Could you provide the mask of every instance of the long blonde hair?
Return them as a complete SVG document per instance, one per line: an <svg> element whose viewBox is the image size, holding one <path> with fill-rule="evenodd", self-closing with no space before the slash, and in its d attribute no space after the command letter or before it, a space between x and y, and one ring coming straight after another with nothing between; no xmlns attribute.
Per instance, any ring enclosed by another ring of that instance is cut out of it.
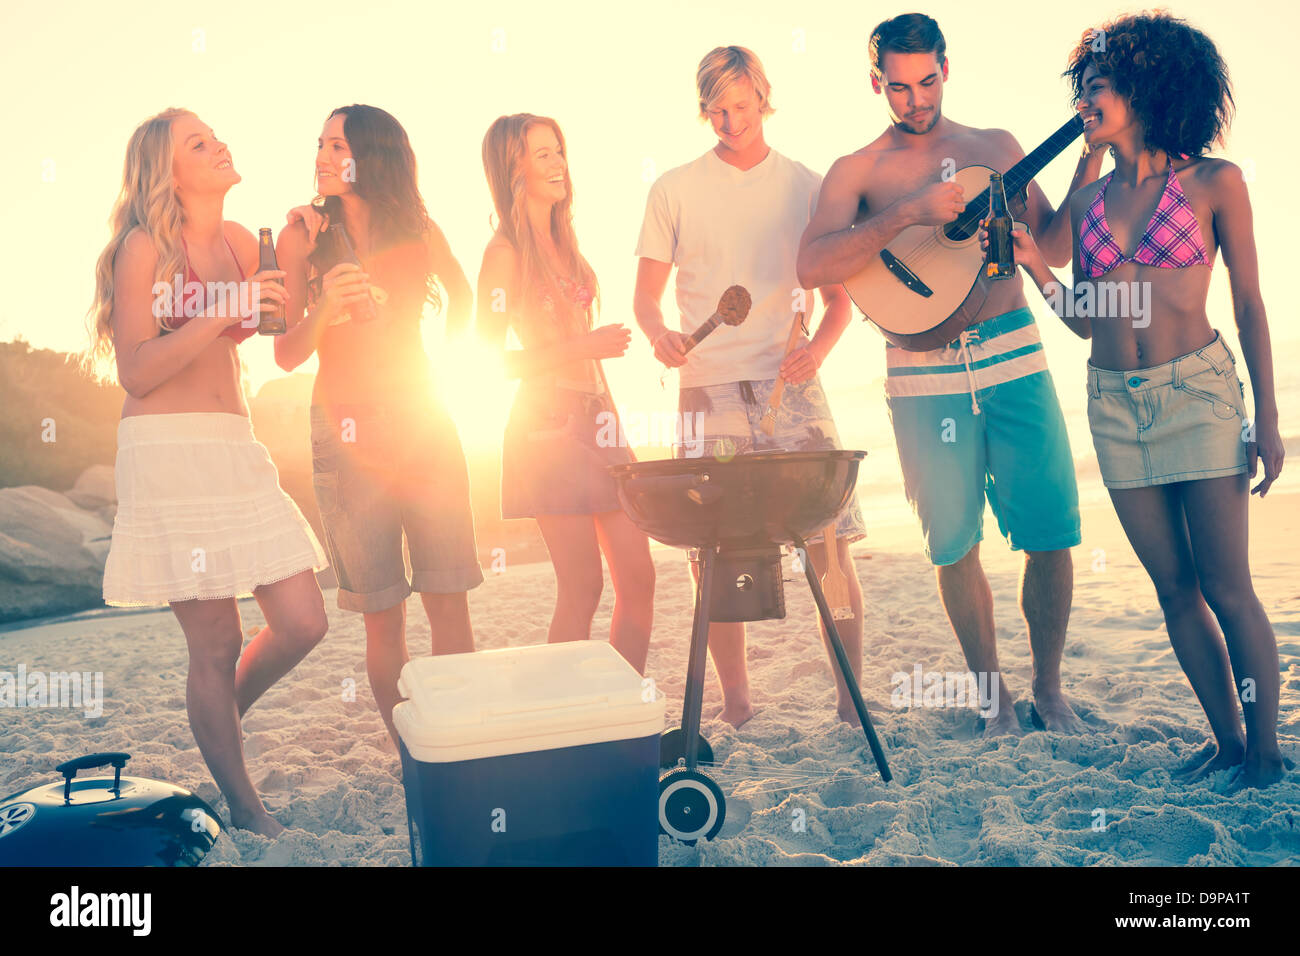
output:
<svg viewBox="0 0 1300 956"><path fill-rule="evenodd" d="M98 380L116 380L113 360L113 331L110 323L113 308L115 258L131 230L140 226L151 239L159 253L154 280L170 283L176 274L183 274L185 259L181 238L183 210L176 196L173 175L172 122L192 111L170 107L140 124L131 136L126 152L122 186L109 219L112 237L100 255L96 265L96 289L93 303L87 314L87 329L91 344L81 357L81 367ZM157 319L159 330L167 329L164 316Z"/></svg>
<svg viewBox="0 0 1300 956"><path fill-rule="evenodd" d="M551 207L550 233L562 264L569 274L587 285L593 293L593 304L579 315L559 291L557 274L543 254L529 224L525 199L527 132L536 125L544 124L554 132L561 150L565 151L565 140L556 120L527 113L499 117L487 131L482 146L483 163L501 234L518 253L520 264L520 282L526 315L537 317L541 293L550 288L556 303L557 315L569 332L590 331L593 326L593 308L599 307L599 294L594 272L579 250L572 219L573 190L566 161L565 177L566 196Z"/></svg>

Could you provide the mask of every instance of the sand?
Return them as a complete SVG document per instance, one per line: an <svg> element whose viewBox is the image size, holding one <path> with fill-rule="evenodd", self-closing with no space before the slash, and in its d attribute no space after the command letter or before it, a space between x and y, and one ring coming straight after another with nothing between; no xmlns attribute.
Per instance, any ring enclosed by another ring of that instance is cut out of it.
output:
<svg viewBox="0 0 1300 956"><path fill-rule="evenodd" d="M787 620L750 624L749 660L756 716L738 731L712 718L722 705L711 667L703 730L715 750L728 810L720 838L691 848L660 837L660 865L814 865L859 864L970 865L1286 865L1300 860L1300 774L1266 790L1230 793L1227 772L1194 786L1173 782L1169 772L1204 743L1209 728L1170 649L1153 591L1108 507L1084 512L1084 543L1075 550L1075 598L1063 670L1064 688L1093 732L1078 736L1031 731L1028 715L1029 649L1016 602L1019 561L995 535L981 549L994 595L1000 661L1026 736L984 741L974 707L893 707L891 675L914 669L962 672L961 654L940 605L915 525L879 528L853 550L867 605L864 691L896 779L882 784L860 732L836 721L830 668L815 630L814 606L802 580L787 572ZM323 644L251 710L244 722L249 769L271 812L290 829L275 842L241 831L226 832L204 862L208 865L405 865L410 863L399 763L368 694L361 616L340 611L326 592L331 629ZM0 795L51 781L54 763L92 751L124 750L134 754L126 772L190 787L224 815L226 808L193 742L184 708L185 644L170 612L88 617L0 633L0 669L103 671L105 700L101 717L66 709L23 709L0 713ZM1283 682L1280 725L1284 755L1300 759L1300 497L1276 494L1252 502L1252 563L1256 587L1277 632ZM480 649L543 642L555 582L549 564L509 566L470 594L471 612ZM647 670L668 697L670 723L680 716L692 604L688 573L681 551L657 550L656 624ZM412 654L428 654L430 630L416 598L407 610ZM592 633L606 637L613 588L607 583ZM246 631L263 622L254 601L240 604ZM356 701L344 700L347 682L355 681Z"/></svg>

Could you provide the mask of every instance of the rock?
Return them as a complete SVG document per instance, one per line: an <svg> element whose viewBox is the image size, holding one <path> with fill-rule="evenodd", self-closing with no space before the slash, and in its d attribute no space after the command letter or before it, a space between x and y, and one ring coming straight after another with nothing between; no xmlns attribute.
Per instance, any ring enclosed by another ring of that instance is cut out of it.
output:
<svg viewBox="0 0 1300 956"><path fill-rule="evenodd" d="M79 507L91 510L96 510L104 506L116 503L115 484L115 473L112 465L92 465L81 473L71 490L65 493L66 497Z"/></svg>
<svg viewBox="0 0 1300 956"><path fill-rule="evenodd" d="M102 576L112 528L97 515L80 509L67 496L36 486L0 489L0 621L67 613L102 604Z"/></svg>

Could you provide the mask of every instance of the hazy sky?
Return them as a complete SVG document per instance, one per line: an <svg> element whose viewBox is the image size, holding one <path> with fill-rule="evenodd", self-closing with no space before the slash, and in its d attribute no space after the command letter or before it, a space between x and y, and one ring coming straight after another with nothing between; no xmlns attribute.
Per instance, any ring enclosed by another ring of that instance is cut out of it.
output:
<svg viewBox="0 0 1300 956"><path fill-rule="evenodd" d="M604 321L633 323L634 249L649 183L657 173L695 158L716 142L697 116L693 76L700 57L717 44L748 45L765 62L777 111L765 125L769 144L819 171L878 134L887 118L867 79L866 40L876 22L916 7L858 3L678 0L655 4L559 3L414 4L387 1L268 4L242 0L190 9L168 2L7 4L0 41L0 80L5 91L0 247L6 294L0 310L0 341L20 334L36 346L68 350L82 347L95 259L108 238L106 220L120 184L125 144L138 122L169 105L191 108L227 142L244 180L227 195L226 215L250 228L282 225L287 210L312 198L315 140L330 109L357 101L382 106L404 123L419 161L422 193L473 283L489 230L490 201L479 156L483 133L499 114L526 111L555 116L568 138L578 237L603 286ZM1239 111L1225 155L1249 170L1264 293L1276 345L1300 341L1290 314L1285 277L1298 267L1284 258L1293 240L1282 231L1292 205L1297 140L1289 70L1300 21L1292 2L1178 2L1169 9L1210 33L1231 69ZM1065 5L1014 1L988 5L935 1L922 6L946 32L951 67L944 112L964 124L1007 127L1030 150L1070 115L1066 84L1059 77L1067 52L1085 28L1134 7L1107 3ZM843 433L884 423L882 339L872 328L856 320L822 370L836 407ZM606 365L616 396L624 409L672 410L675 389L660 389L658 364L638 331L628 357ZM1086 345L1068 333L1029 289L1067 415L1081 410ZM277 373L269 341L254 338L240 348L254 386ZM1224 269L1218 264L1211 294L1211 319L1236 343ZM1051 201L1059 203L1078 154L1074 145L1039 177ZM664 303L670 322L676 317L670 284Z"/></svg>

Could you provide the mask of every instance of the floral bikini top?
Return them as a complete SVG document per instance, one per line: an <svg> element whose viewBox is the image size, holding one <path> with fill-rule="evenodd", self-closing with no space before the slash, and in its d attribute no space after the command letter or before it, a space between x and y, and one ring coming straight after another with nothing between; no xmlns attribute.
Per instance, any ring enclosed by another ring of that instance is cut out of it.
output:
<svg viewBox="0 0 1300 956"><path fill-rule="evenodd" d="M588 367L589 376L585 376L581 379L554 378L553 383L559 386L599 395L606 391L603 375L598 364L593 360L585 360L584 365ZM583 282L564 277L557 277L556 281L561 295L573 305L578 312L585 314L594 298L593 290ZM547 317L552 319L556 318L557 304L550 291L545 289L539 298L539 302Z"/></svg>
<svg viewBox="0 0 1300 956"><path fill-rule="evenodd" d="M562 295L567 299L581 312L586 312L594 297L592 290L584 283L579 283L572 279L563 277L557 277L557 284ZM550 316L556 312L556 304L548 289L542 293L540 300L542 307Z"/></svg>
<svg viewBox="0 0 1300 956"><path fill-rule="evenodd" d="M1164 268L1183 268L1209 262L1199 223L1181 187L1171 162L1166 183L1155 211L1132 257L1124 256L1113 236L1105 216L1105 192L1113 173L1108 174L1089 206L1079 230L1079 257L1082 270L1090 278L1096 278L1129 261Z"/></svg>

